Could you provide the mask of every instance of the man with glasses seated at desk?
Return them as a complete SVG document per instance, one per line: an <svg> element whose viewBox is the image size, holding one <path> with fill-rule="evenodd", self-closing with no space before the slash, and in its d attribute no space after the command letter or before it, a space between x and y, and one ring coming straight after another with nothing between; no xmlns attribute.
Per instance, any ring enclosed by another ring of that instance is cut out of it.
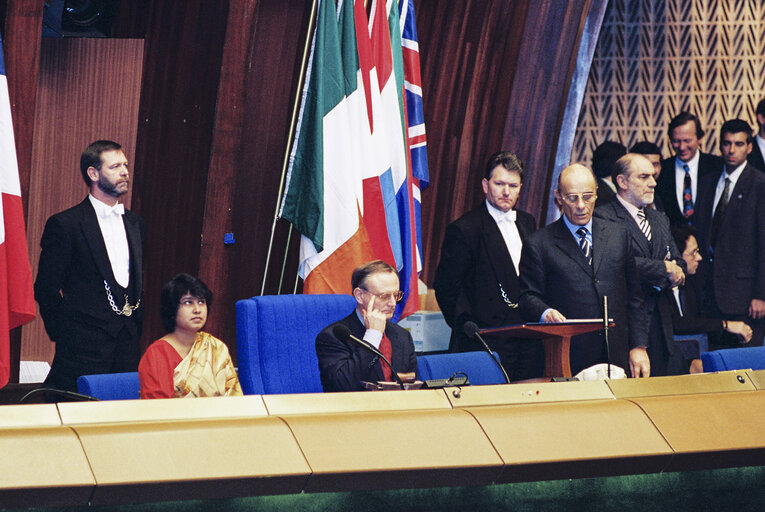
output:
<svg viewBox="0 0 765 512"><path fill-rule="evenodd" d="M392 372L414 374L417 367L413 341L409 331L390 321L394 313L396 305L403 295L399 288L399 278L395 268L379 259L355 268L351 278L352 292L358 304L349 316L324 328L315 340L322 385L325 392L342 391L359 391L364 389L362 382L395 381L395 377ZM383 353L392 364L392 369L376 355L351 339L341 340L334 334L337 325L345 326L353 337L363 340Z"/></svg>

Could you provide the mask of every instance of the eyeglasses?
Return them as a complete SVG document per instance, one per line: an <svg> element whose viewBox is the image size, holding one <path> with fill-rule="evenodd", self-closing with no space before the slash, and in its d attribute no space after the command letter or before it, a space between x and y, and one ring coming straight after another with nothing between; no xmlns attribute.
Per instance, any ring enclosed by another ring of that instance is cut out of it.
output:
<svg viewBox="0 0 765 512"><path fill-rule="evenodd" d="M373 295L378 299L384 302L388 302L392 299L397 303L401 301L403 297L403 291L399 291L388 293L376 294L364 288L359 288L364 291Z"/></svg>
<svg viewBox="0 0 765 512"><path fill-rule="evenodd" d="M597 195L593 192L588 192L580 194L567 194L561 197L565 202L571 205L575 205L579 202L580 198L583 202L587 203L591 202L596 199Z"/></svg>
<svg viewBox="0 0 765 512"><path fill-rule="evenodd" d="M207 303L206 299L202 298L185 298L180 301L180 306L185 307L192 307L196 305L203 306Z"/></svg>

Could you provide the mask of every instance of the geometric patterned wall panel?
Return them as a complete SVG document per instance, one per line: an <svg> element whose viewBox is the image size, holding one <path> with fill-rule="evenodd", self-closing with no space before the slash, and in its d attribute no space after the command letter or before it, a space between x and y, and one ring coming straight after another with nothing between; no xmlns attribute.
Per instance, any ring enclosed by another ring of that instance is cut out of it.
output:
<svg viewBox="0 0 765 512"><path fill-rule="evenodd" d="M611 0L606 11L589 75L572 150L572 162L590 163L593 149L604 140L614 140L628 147L641 140L649 140L659 145L665 158L673 154L666 133L669 120L682 110L696 113L707 133L701 144L704 152L718 154L719 129L725 120L737 117L746 120L755 131L757 127L754 111L757 102L765 96L765 3L761 0Z"/></svg>

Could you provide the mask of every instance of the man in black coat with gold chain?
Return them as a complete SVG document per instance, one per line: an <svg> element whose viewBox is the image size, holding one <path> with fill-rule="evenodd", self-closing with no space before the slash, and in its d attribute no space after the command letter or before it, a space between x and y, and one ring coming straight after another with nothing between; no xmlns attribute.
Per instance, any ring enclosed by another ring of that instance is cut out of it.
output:
<svg viewBox="0 0 765 512"><path fill-rule="evenodd" d="M434 283L436 298L447 322L452 328L450 350L459 352L482 350L482 346L463 332L465 322L475 322L480 328L495 327L523 323L517 305L519 292L518 269L523 241L537 229L533 216L515 208L522 187L523 169L521 160L510 152L501 152L492 156L487 163L482 186L486 198L484 202L452 223L447 228ZM544 368L544 351L539 340L524 340L490 335L486 339L492 350L497 352L511 379L515 381L542 376Z"/></svg>
<svg viewBox="0 0 765 512"><path fill-rule="evenodd" d="M57 347L50 373L45 380L46 386L69 391L77 391L76 381L80 375L136 371L139 358L139 340L143 321L142 288L143 247L145 228L143 219L120 204L117 199L127 192L130 179L127 158L117 142L101 140L91 144L81 155L81 174L91 193L80 204L54 215L48 219L40 242L42 250L34 290L47 333Z"/></svg>

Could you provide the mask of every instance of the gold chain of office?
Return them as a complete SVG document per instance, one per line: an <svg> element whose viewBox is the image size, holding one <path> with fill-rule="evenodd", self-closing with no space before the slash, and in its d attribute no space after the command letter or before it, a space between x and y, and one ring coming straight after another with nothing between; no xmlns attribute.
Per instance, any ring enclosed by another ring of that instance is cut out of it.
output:
<svg viewBox="0 0 765 512"><path fill-rule="evenodd" d="M140 298L135 305L130 305L128 300L128 296L126 293L124 296L125 302L124 306L120 309L116 305L109 285L105 279L104 284L107 295L108 300L113 311L118 315L123 315L129 318L135 310L140 306L141 301Z"/></svg>

